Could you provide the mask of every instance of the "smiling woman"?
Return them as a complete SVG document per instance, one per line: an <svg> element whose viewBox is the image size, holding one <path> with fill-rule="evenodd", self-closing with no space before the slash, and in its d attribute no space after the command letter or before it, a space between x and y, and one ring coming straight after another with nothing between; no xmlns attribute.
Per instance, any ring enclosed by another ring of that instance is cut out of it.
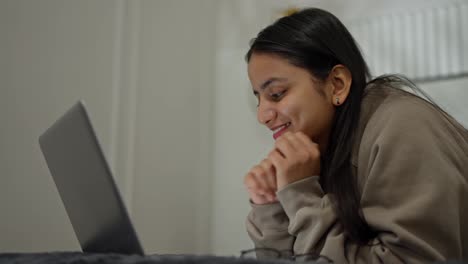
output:
<svg viewBox="0 0 468 264"><path fill-rule="evenodd" d="M464 223L468 221L466 200L468 196L468 132L464 127L433 103L405 90L409 88L425 94L404 77L391 75L371 79L367 66L352 36L335 16L323 10L311 8L303 10L281 19L262 30L252 42L246 57L251 84L258 101L257 116L259 123L271 130L276 141L269 155L246 174L244 181L250 196L252 208L247 220L247 230L257 248L270 248L280 252L289 251L296 255L316 253L337 263L419 263L467 258L468 228Z"/></svg>
<svg viewBox="0 0 468 264"><path fill-rule="evenodd" d="M248 73L254 87L253 89L258 101L257 120L275 132L273 136L276 140L287 129L301 131L309 135L314 142L321 143L325 148L332 121L332 115L334 112L334 107L325 100L327 90L320 87L324 84L319 79L312 77L308 71L290 64L287 60L267 54L260 53L258 54L253 54L250 60ZM339 66L335 69L338 74L346 74L350 77L346 68ZM343 93L343 89L350 89L340 85L341 91L335 91L337 97ZM350 78L346 81L349 82Z"/></svg>

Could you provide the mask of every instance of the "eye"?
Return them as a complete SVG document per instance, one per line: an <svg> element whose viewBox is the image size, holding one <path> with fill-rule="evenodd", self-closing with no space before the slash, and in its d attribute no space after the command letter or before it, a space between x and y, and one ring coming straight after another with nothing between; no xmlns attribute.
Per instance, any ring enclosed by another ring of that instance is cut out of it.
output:
<svg viewBox="0 0 468 264"><path fill-rule="evenodd" d="M255 100L256 100L256 104L255 104L258 109L260 102L260 98L258 93L256 92L254 92Z"/></svg>
<svg viewBox="0 0 468 264"><path fill-rule="evenodd" d="M285 94L286 90L282 90L282 91L270 94L270 96L273 100L277 101L281 99L284 94Z"/></svg>

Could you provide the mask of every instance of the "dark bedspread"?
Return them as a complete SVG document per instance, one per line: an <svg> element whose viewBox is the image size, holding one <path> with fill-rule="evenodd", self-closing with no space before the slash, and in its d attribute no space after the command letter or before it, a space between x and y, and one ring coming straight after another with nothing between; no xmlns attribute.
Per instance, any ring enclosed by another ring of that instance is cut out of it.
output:
<svg viewBox="0 0 468 264"><path fill-rule="evenodd" d="M290 264L294 262L284 260L277 260L265 261L250 259L242 259L234 257L203 256L189 255L157 255L145 256L131 255L109 254L100 254L76 252L55 252L51 253L0 253L0 263L26 264L54 264L58 263L63 264L134 264L160 264L164 263L171 264L264 264L268 263L275 264ZM466 262L456 261L449 261L445 262L438 262L434 264L466 264ZM307 262L311 264L316 262Z"/></svg>
<svg viewBox="0 0 468 264"><path fill-rule="evenodd" d="M191 255L157 255L145 256L131 255L109 254L96 254L76 252L56 252L52 253L8 253L0 254L0 263L20 263L43 264L47 263L74 264L108 264L112 263L119 264L158 264L162 263L175 264L237 264L262 264L271 263L282 264L291 263L293 262L279 260L275 261L263 261L251 259L241 259L234 257L199 256Z"/></svg>

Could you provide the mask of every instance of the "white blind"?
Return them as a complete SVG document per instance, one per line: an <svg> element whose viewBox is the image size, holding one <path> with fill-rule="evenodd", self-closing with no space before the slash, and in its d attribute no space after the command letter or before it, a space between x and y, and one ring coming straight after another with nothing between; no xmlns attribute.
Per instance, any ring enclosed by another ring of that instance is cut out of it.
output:
<svg viewBox="0 0 468 264"><path fill-rule="evenodd" d="M401 73L416 81L427 81L452 78L463 76L468 76L468 3L464 2L435 8L419 10L414 12L362 19L349 23L349 29L360 46L374 76L389 73Z"/></svg>

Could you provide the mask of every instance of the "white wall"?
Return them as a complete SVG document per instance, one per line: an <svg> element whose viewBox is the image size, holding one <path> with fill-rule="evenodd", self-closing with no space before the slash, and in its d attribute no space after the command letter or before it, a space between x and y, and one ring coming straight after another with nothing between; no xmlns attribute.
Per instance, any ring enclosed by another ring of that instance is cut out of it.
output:
<svg viewBox="0 0 468 264"><path fill-rule="evenodd" d="M0 0L0 7L0 122L0 173L2 181L0 185L0 252L19 251L78 250L79 246L56 189L38 147L37 137L58 117L79 98L83 98L88 105L91 118L130 211L144 246L148 252L180 253L200 253L209 251L209 236L211 180L210 176L211 158L211 127L210 123L213 62L214 17L216 8L216 1L140 1L106 0L102 1L40 0Z"/></svg>
<svg viewBox="0 0 468 264"><path fill-rule="evenodd" d="M148 1L140 1L138 17L139 28L137 76L137 106L135 116L135 126L134 176L132 202L135 223L148 252L181 253L207 253L209 249L211 210L210 206L211 196L211 144L212 130L211 126L214 47L214 18L217 6L215 0L191 1Z"/></svg>
<svg viewBox="0 0 468 264"><path fill-rule="evenodd" d="M31 251L77 249L78 245L52 179L49 175L37 142L38 136L61 114L79 98L83 98L88 104L98 134L102 141L105 151L109 152L112 124L112 100L114 92L113 79L114 22L117 3L111 0L98 2L90 1L33 1L1 0L0 5L0 90L0 118L1 122L0 137L0 173L2 181L0 185L0 251Z"/></svg>

